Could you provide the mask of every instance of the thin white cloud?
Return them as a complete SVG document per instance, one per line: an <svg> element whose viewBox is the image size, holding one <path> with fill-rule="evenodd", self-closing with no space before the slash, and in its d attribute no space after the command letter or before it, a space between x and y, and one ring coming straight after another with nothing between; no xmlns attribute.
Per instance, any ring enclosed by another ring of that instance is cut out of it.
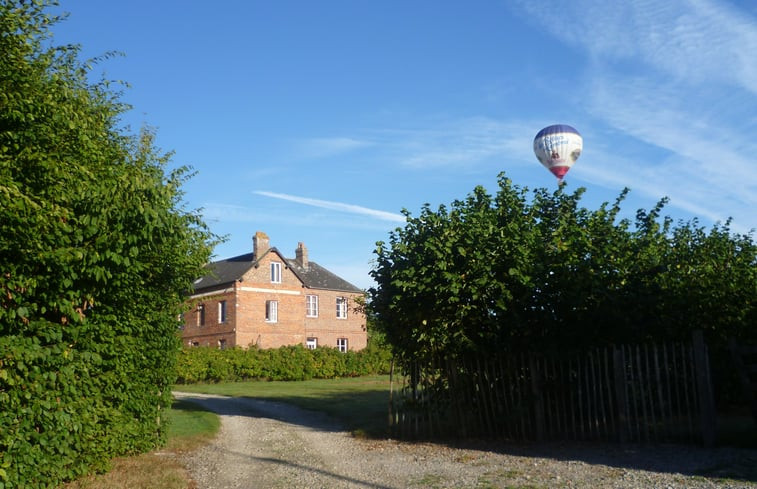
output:
<svg viewBox="0 0 757 489"><path fill-rule="evenodd" d="M655 83L650 80L626 78L625 80L606 76L595 83L589 109L594 114L604 119L612 125L641 140L679 155L696 168L698 172L707 174L708 178L726 175L731 179L755 183L752 160L757 147L751 138L745 138L741 132L725 125L736 121L728 121L712 110L718 102L706 94L699 93L698 104L692 106L686 98L682 100L677 86Z"/></svg>
<svg viewBox="0 0 757 489"><path fill-rule="evenodd" d="M372 233L386 233L395 226L386 222L397 222L397 219L355 219L352 215L345 213L340 217L328 213L324 210L306 213L288 212L278 209L273 211L270 207L263 208L213 202L204 204L202 211L203 218L218 234L224 234L227 226L237 224L271 227L280 226L297 229L322 225L324 221L328 220L330 229L347 229L357 231L368 231Z"/></svg>
<svg viewBox="0 0 757 489"><path fill-rule="evenodd" d="M488 117L472 117L456 118L433 117L412 121L413 127L385 129L363 129L362 135L309 139L296 144L298 157L317 158L335 156L341 153L370 150L369 158L380 161L382 165L395 164L409 169L420 170L443 168L453 168L459 171L479 171L493 163L501 165L503 161L531 163L535 160L528 144L524 145L523 141L532 139L539 123L528 123L496 120Z"/></svg>
<svg viewBox="0 0 757 489"><path fill-rule="evenodd" d="M386 131L382 133L384 140L384 149L391 155L391 159L407 167L417 169L428 169L445 167L468 168L477 168L493 160L499 161L532 160L528 144L524 147L522 143L525 138L532 138L533 126L499 121L484 117L471 117L455 120L427 121L426 128Z"/></svg>
<svg viewBox="0 0 757 489"><path fill-rule="evenodd" d="M640 61L678 79L694 82L710 83L714 80L743 87L757 94L757 67L752 53L757 52L757 21L747 12L721 1L713 0L668 0L664 2L653 0L626 2L607 2L603 0L576 0L568 4L558 0L536 2L522 1L520 7L531 16L534 22L562 40L584 48L597 57L607 59Z"/></svg>
<svg viewBox="0 0 757 489"><path fill-rule="evenodd" d="M309 206L366 216L381 220L395 222L405 222L405 217L400 214L377 210L355 205L331 201L322 200L279 193L264 191L254 191L255 194L277 199L293 202Z"/></svg>
<svg viewBox="0 0 757 489"><path fill-rule="evenodd" d="M581 89L589 114L618 131L604 147L601 134L609 131L597 125L593 140L587 144L581 161L582 175L594 183L628 186L649 196L670 196L671 205L714 221L734 217L734 228L746 232L757 224L751 211L757 204L757 174L753 169L753 155L757 153L757 141L748 136L757 132L757 59L751 53L757 52L757 18L751 13L717 0L689 0L614 2L598 0L577 0L568 4L547 0L543 2L523 2L521 6L537 24L556 37L586 51L589 56L585 77L588 82ZM568 29L564 23L567 18L573 21Z"/></svg>
<svg viewBox="0 0 757 489"><path fill-rule="evenodd" d="M595 77L588 109L592 114L653 149L657 156L651 159L631 161L627 158L622 158L626 165L622 173L629 185L648 194L654 192L672 197L671 204L718 222L732 216L745 232L755 222L748 212L757 205L757 175L754 171L753 155L757 153L757 141L745 136L745 128L749 125L747 112L756 108L754 97L749 97L736 104L731 100L724 106L719 92L697 91L677 83L630 76L623 77L605 72ZM613 148L606 148L608 161L618 160L619 154L612 154Z"/></svg>
<svg viewBox="0 0 757 489"><path fill-rule="evenodd" d="M371 141L349 137L332 137L328 138L311 138L300 141L296 143L296 151L299 157L317 159L331 157L372 146L376 143Z"/></svg>
<svg viewBox="0 0 757 489"><path fill-rule="evenodd" d="M242 206L230 204L214 203L206 203L201 211L204 219L209 222L218 222L222 221L239 222L259 222L266 214L261 215L257 213L252 209Z"/></svg>
<svg viewBox="0 0 757 489"><path fill-rule="evenodd" d="M750 209L743 206L735 195L722 192L722 188L709 184L706 180L687 178L686 166L674 160L667 160L651 166L639 165L638 160L613 153L606 148L593 147L591 157L577 165L574 173L586 181L609 188L616 189L628 186L632 191L631 197L642 196L650 202L655 202L664 196L670 198L669 206L714 222L723 222L730 217L734 218L734 230L745 233L751 231L747 223L752 222Z"/></svg>

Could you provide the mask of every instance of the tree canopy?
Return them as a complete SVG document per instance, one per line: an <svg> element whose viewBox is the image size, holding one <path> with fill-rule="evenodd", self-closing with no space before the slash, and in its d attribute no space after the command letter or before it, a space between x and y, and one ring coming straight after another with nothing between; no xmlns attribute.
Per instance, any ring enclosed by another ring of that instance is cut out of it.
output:
<svg viewBox="0 0 757 489"><path fill-rule="evenodd" d="M667 201L663 199L650 211L638 210L634 220L619 217L627 189L615 201L591 210L579 205L585 189L568 192L565 184L552 192L542 188L531 191L515 184L503 174L499 178L496 196L477 186L466 198L434 210L427 204L416 218L405 210L406 224L389 234L389 242L377 242L375 265L371 273L377 285L369 290L369 307L378 327L400 358L424 361L434 355L454 356L501 352L570 350L614 343L680 338L694 329L704 329L712 340L719 341L727 336L756 339L757 249L751 235L732 234L728 222L706 229L695 220L676 223L661 214Z"/></svg>
<svg viewBox="0 0 757 489"><path fill-rule="evenodd" d="M0 487L32 486L46 487L102 467L115 455L148 450L165 439L164 411L168 406L179 344L176 332L184 295L209 258L214 238L196 212L184 210L181 185L191 175L186 167L169 170L170 155L155 148L154 133L148 128L135 135L121 125L120 116L129 108L108 80L92 81L91 63L79 60L79 47L54 45L49 28L61 19L50 14L50 1L23 2L0 0L0 406Z"/></svg>

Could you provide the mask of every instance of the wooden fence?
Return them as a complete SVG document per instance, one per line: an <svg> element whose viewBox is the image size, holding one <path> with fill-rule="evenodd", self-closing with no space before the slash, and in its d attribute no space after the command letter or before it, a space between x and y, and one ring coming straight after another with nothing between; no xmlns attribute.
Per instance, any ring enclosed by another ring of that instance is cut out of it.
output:
<svg viewBox="0 0 757 489"><path fill-rule="evenodd" d="M729 342L729 347L731 355L742 389L742 396L744 400L750 407L753 419L757 424L757 346L740 344L734 339Z"/></svg>
<svg viewBox="0 0 757 489"><path fill-rule="evenodd" d="M418 438L455 436L523 440L571 439L576 440L612 440L624 442L677 441L713 443L715 435L715 415L706 346L699 331L693 335L691 342L650 345L627 345L597 349L578 354L548 357L534 354L523 354L487 359L477 358L465 361L440 360L429 366L409 365L400 394L390 402L390 420L395 437Z"/></svg>

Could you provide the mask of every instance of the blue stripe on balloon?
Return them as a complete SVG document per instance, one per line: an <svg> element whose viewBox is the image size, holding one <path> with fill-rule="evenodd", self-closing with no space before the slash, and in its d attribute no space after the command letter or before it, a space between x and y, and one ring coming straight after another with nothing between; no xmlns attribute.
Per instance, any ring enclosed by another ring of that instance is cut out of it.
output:
<svg viewBox="0 0 757 489"><path fill-rule="evenodd" d="M572 133L580 136L580 133L574 128L568 125L560 124L547 126L536 134L535 139L537 139L543 136L561 133Z"/></svg>

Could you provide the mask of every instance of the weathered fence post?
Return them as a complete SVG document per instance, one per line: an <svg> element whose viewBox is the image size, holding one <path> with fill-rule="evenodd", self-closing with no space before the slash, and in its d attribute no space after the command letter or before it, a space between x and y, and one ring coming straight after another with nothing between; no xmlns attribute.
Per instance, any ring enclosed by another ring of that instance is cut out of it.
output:
<svg viewBox="0 0 757 489"><path fill-rule="evenodd" d="M529 357L529 368L531 380L531 388L534 404L534 409L536 433L536 441L543 441L545 434L545 412L542 387L541 376L535 355L531 354Z"/></svg>
<svg viewBox="0 0 757 489"><path fill-rule="evenodd" d="M627 442L629 437L627 412L628 414L628 404L626 392L626 379L624 351L616 346L613 349L613 362L616 406L617 410L617 430L619 441L623 443Z"/></svg>
<svg viewBox="0 0 757 489"><path fill-rule="evenodd" d="M394 375L395 359L396 358L392 357L390 367L390 382L389 389L388 412L388 424L391 431L394 427L394 414L393 383Z"/></svg>
<svg viewBox="0 0 757 489"><path fill-rule="evenodd" d="M711 446L714 444L716 435L716 419L707 351L702 330L695 330L692 334L692 342L695 366L697 393L700 409L701 427L703 442L705 446Z"/></svg>
<svg viewBox="0 0 757 489"><path fill-rule="evenodd" d="M457 427L457 435L465 438L468 436L467 421L464 414L464 409L461 402L463 386L458 377L458 360L453 361L447 357L445 361L447 371L447 375L449 383L449 390L452 416L454 416L452 426Z"/></svg>
<svg viewBox="0 0 757 489"><path fill-rule="evenodd" d="M742 395L745 401L750 407L754 421L757 423L757 361L754 360L757 355L757 346L745 345L739 345L735 338L730 338L728 344L732 359L742 387Z"/></svg>

